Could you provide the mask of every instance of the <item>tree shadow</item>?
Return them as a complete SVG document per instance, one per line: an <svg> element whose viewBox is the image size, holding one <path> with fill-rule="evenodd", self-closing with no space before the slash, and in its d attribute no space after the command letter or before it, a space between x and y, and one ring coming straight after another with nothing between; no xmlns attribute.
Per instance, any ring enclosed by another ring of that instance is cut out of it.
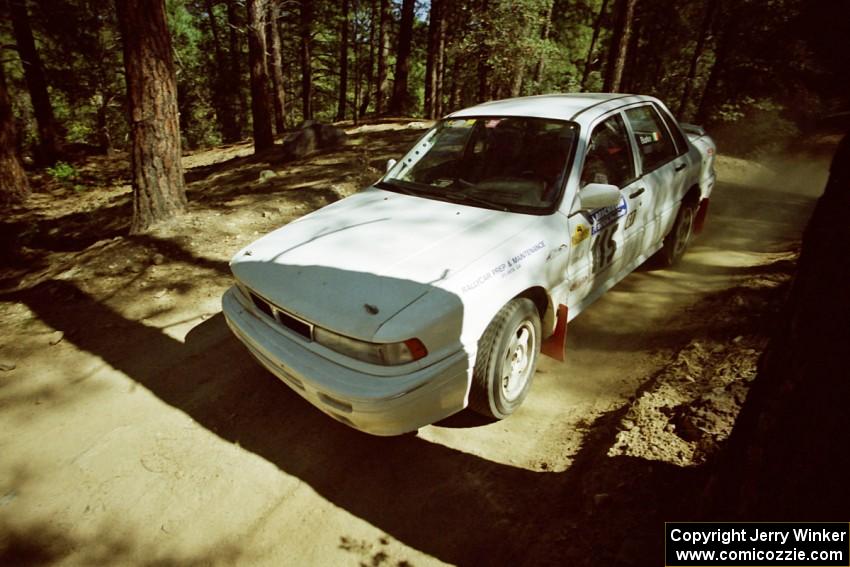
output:
<svg viewBox="0 0 850 567"><path fill-rule="evenodd" d="M139 564L163 567L174 566L206 566L216 564L237 564L244 555L238 547L228 544L212 544L210 549L197 555L163 554L159 549L140 549L133 541L104 529L97 536L83 539L77 538L55 528L46 522L13 527L0 523L0 565L16 566L21 567L54 564L66 562L87 565L120 565Z"/></svg>
<svg viewBox="0 0 850 567"><path fill-rule="evenodd" d="M620 409L601 416L591 428L571 468L562 473L540 473L504 465L413 437L379 438L365 435L327 418L256 364L242 345L233 338L221 313L191 329L184 344L145 324L128 320L66 281L53 280L0 299L25 303L46 325L66 332L66 339L79 348L97 356L228 442L235 443L274 464L282 472L300 478L326 499L414 548L453 564L470 565L482 563L513 564L524 561L530 543L564 529L586 539L593 531L606 530L610 518L598 513L587 525L588 511L599 507L595 494L618 494L620 484L632 474L629 467L614 466L604 452L613 442ZM569 541L551 540L546 546L565 553L578 544L571 536ZM588 474L598 469L615 471L600 481ZM38 540L34 549L20 545L21 553L38 554ZM634 558L638 565L646 555Z"/></svg>
<svg viewBox="0 0 850 567"><path fill-rule="evenodd" d="M229 210L234 206L230 201L239 196L246 196L254 202L264 201L264 197L277 196L291 203L317 208L341 199L343 195L332 187L337 184L350 183L366 186L369 182L363 179L363 170L376 163L374 170L382 171L387 157L398 156L411 142L422 134L422 130L411 129L356 133L350 136L349 143L342 148L322 150L298 160L286 162L282 161L280 145L257 154L231 158L217 163L189 168L185 174L190 205L219 210ZM132 214L131 194L118 195L87 211L70 213L52 218L44 218L33 215L24 219L0 221L0 259L3 265L14 269L17 273L3 279L3 287L14 284L21 270L35 271L47 266L46 256L52 252L78 252L101 240L127 234ZM278 172L277 176L264 183L258 183L260 171L272 169ZM329 162L329 155L341 158Z"/></svg>

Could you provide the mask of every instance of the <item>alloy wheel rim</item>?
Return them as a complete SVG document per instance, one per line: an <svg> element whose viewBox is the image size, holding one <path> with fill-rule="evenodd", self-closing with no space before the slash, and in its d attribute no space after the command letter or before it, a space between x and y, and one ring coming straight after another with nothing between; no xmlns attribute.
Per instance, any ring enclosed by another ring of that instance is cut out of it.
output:
<svg viewBox="0 0 850 567"><path fill-rule="evenodd" d="M505 358L503 362L501 376L501 385L503 396L507 401L513 401L521 394L530 376L536 339L533 325L528 321L523 321L514 332L506 350Z"/></svg>
<svg viewBox="0 0 850 567"><path fill-rule="evenodd" d="M683 210L682 216L678 225L677 230L676 247L674 252L676 257L682 256L689 242L693 224L694 213L692 209L689 207Z"/></svg>

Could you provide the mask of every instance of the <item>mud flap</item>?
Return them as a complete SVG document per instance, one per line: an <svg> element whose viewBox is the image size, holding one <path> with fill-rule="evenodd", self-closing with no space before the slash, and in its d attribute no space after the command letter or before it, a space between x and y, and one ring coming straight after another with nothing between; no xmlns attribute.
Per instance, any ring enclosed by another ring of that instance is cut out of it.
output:
<svg viewBox="0 0 850 567"><path fill-rule="evenodd" d="M698 209L694 219L693 230L693 234L699 234L702 232L707 215L709 203L709 199L705 198L700 201Z"/></svg>
<svg viewBox="0 0 850 567"><path fill-rule="evenodd" d="M562 362L565 360L568 309L566 305L559 305L557 312L557 320L554 333L541 344L541 353Z"/></svg>

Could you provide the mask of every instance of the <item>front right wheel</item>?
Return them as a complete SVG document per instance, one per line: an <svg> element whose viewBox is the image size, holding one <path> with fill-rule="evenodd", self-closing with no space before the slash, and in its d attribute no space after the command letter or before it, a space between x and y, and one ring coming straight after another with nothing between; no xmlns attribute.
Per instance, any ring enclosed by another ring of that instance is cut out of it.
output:
<svg viewBox="0 0 850 567"><path fill-rule="evenodd" d="M469 405L473 410L486 416L501 419L510 415L519 407L529 391L538 361L541 342L541 325L537 308L531 300L526 298L516 298L503 307L490 323L479 341Z"/></svg>

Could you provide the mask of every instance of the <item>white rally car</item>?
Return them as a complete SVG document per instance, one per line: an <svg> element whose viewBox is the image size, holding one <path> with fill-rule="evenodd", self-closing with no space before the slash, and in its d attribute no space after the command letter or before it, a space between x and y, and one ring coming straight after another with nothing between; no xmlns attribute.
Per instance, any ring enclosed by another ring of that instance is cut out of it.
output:
<svg viewBox="0 0 850 567"><path fill-rule="evenodd" d="M653 254L669 265L677 261L702 223L714 181L714 142L694 126L686 134L660 101L643 95L585 94L529 97L486 103L451 114L431 128L399 162L390 161L386 175L371 187L301 218L255 241L235 255L230 264L237 283L223 296L223 310L230 328L264 366L320 410L355 428L377 435L401 435L469 407L490 416L503 419L517 409L527 394L541 352L563 360L566 323Z"/></svg>

